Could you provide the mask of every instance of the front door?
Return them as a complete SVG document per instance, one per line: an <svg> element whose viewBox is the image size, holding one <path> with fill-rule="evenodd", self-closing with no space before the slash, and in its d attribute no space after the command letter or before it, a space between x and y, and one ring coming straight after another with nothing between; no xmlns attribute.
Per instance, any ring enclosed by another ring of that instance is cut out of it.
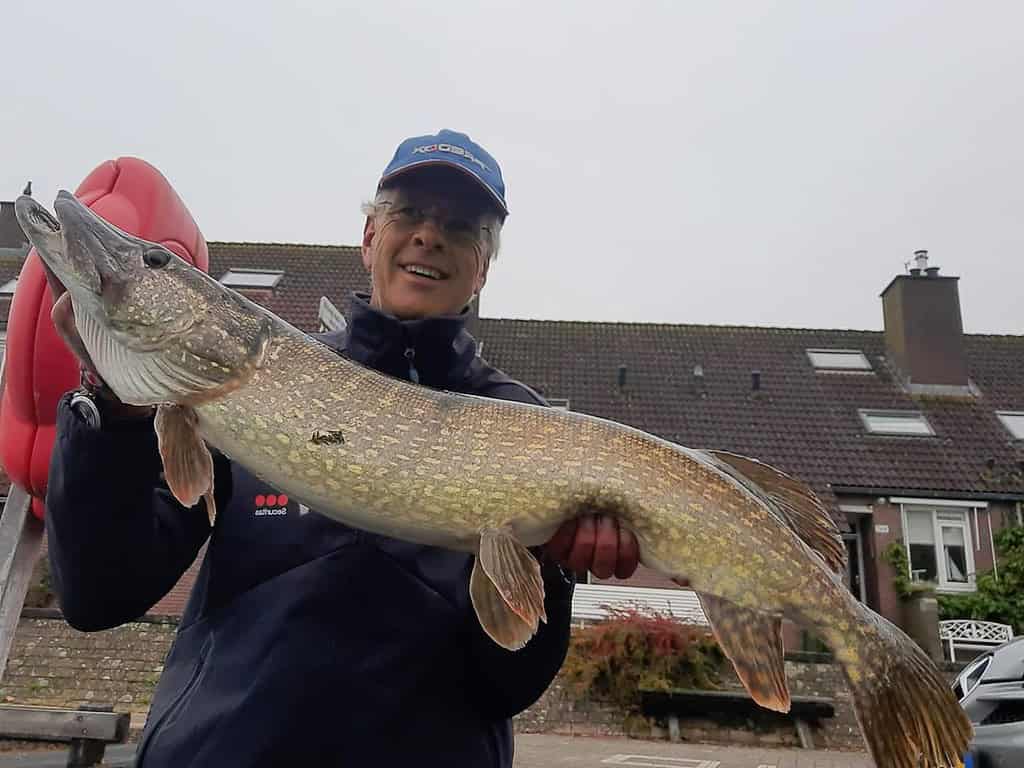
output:
<svg viewBox="0 0 1024 768"><path fill-rule="evenodd" d="M852 532L842 534L847 554L847 565L844 580L851 591L861 602L866 602L866 594L863 575L863 563L860 526L852 524Z"/></svg>

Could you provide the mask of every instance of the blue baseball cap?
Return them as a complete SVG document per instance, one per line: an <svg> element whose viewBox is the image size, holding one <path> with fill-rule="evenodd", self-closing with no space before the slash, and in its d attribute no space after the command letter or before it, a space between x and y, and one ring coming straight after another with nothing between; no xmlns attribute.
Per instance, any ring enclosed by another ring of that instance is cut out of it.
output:
<svg viewBox="0 0 1024 768"><path fill-rule="evenodd" d="M494 158L465 134L444 129L435 135L418 136L404 140L398 147L393 158L383 172L378 189L398 176L413 169L431 165L444 165L458 169L466 173L483 187L498 206L503 215L509 214L505 198L505 188L500 169Z"/></svg>

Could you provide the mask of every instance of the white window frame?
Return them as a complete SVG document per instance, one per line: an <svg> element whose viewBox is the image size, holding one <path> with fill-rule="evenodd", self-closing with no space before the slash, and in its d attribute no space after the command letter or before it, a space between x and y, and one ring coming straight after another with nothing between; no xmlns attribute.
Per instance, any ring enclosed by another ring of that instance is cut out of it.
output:
<svg viewBox="0 0 1024 768"><path fill-rule="evenodd" d="M930 437L936 434L933 428L924 413L920 411L881 409L859 409L858 413L865 428L871 435L914 437ZM887 417L907 419L913 417L919 418L928 432L913 432L880 430L873 427L870 418L877 418L883 420Z"/></svg>
<svg viewBox="0 0 1024 768"><path fill-rule="evenodd" d="M901 522L903 534L903 541L909 568L911 564L908 512L927 512L931 514L937 574L936 591L944 593L976 592L976 571L974 552L980 548L980 534L978 522L978 509L988 507L982 503L975 505L969 502L957 501L927 503L923 500L914 500L920 503L900 503ZM945 562L942 553L942 530L944 526L961 528L964 536L967 583L949 581L945 574ZM940 513L946 515L959 515L959 520L939 520ZM974 530L972 531L972 513Z"/></svg>
<svg viewBox="0 0 1024 768"><path fill-rule="evenodd" d="M805 350L807 356L815 370L833 372L874 372L870 362L861 350L849 349L829 349L815 348ZM814 354L824 354L844 356L848 356L853 364L847 365L826 364L815 360Z"/></svg>
<svg viewBox="0 0 1024 768"><path fill-rule="evenodd" d="M996 415L1014 440L1024 440L1024 412L1010 411L996 411ZM1021 425L1019 432L1012 424L1011 419L1021 419Z"/></svg>
<svg viewBox="0 0 1024 768"><path fill-rule="evenodd" d="M230 268L218 279L221 284L234 289L248 289L271 290L277 287L284 274L284 270L246 268ZM272 282L259 279L254 282L245 282L248 276L259 278L272 278Z"/></svg>

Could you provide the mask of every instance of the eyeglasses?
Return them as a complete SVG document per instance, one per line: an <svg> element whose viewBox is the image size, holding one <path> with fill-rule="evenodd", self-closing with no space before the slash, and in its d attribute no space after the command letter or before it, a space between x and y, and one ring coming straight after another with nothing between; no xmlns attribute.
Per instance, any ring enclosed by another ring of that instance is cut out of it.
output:
<svg viewBox="0 0 1024 768"><path fill-rule="evenodd" d="M467 217L453 216L440 216L436 212L414 205L400 205L391 209L387 214L390 221L406 228L413 228L421 225L429 218L437 225L446 236L456 242L473 244L480 241L485 233L490 234L490 227L482 224ZM386 203L391 206L396 204Z"/></svg>

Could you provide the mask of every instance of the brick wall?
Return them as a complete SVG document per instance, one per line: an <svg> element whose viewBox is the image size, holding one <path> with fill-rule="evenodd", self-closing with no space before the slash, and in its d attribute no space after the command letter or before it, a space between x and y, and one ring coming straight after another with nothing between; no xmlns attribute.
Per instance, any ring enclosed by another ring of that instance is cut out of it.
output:
<svg viewBox="0 0 1024 768"><path fill-rule="evenodd" d="M593 583L611 585L618 584L633 587L670 589L679 587L668 577L644 565L640 565L632 576L628 579L619 579L614 577L607 579L594 579Z"/></svg>
<svg viewBox="0 0 1024 768"><path fill-rule="evenodd" d="M902 538L902 524L899 506L887 503L875 503L867 549L865 567L875 569L873 582L877 590L874 606L876 611L888 619L898 624L902 622L902 605L893 585L894 574L891 565L884 560L883 553L889 544Z"/></svg>
<svg viewBox="0 0 1024 768"><path fill-rule="evenodd" d="M171 590L159 601L153 607L149 613L158 616L179 617L183 614L206 553L207 544L204 544L193 562Z"/></svg>
<svg viewBox="0 0 1024 768"><path fill-rule="evenodd" d="M73 629L54 612L26 610L19 624L0 690L0 698L6 703L70 706L85 704L113 704L118 712L143 713L147 711L176 628L176 622L165 620L150 620L125 625L109 631L85 633Z"/></svg>
<svg viewBox="0 0 1024 768"><path fill-rule="evenodd" d="M513 719L516 733L553 733L569 735L621 736L626 734L626 723L621 713L614 707L590 701L577 701L567 691L561 678L556 678L542 697L531 707Z"/></svg>

